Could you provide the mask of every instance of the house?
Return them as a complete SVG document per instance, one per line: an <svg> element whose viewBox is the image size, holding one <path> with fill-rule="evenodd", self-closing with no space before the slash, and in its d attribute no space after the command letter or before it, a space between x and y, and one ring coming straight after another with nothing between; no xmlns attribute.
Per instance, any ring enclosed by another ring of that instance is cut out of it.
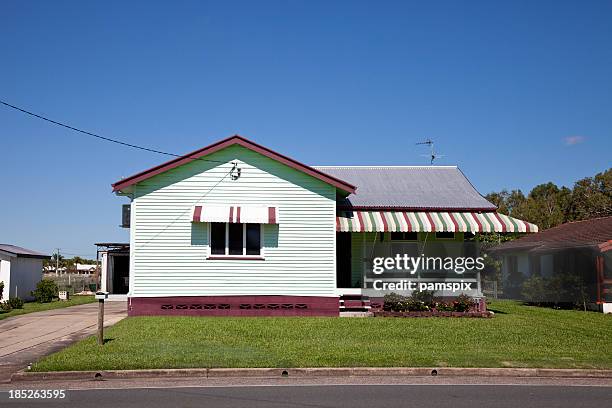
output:
<svg viewBox="0 0 612 408"><path fill-rule="evenodd" d="M499 245L491 251L502 258L502 275L505 287L509 288L511 297L522 298L529 301L522 289L525 281L534 276L557 283L553 294L536 300L543 302L575 303L577 297L585 297L590 306L605 313L612 313L612 216L581 221L566 223L547 230Z"/></svg>
<svg viewBox="0 0 612 408"><path fill-rule="evenodd" d="M56 265L48 265L43 267L43 272L46 274L65 274L69 271L67 267L62 267L56 268Z"/></svg>
<svg viewBox="0 0 612 408"><path fill-rule="evenodd" d="M101 269L101 283L100 290L109 293L109 300L123 301L127 299L129 284L129 263L130 247L129 243L113 243L107 242L105 243L96 243L97 249L97 256L100 261ZM129 223L124 226L130 227Z"/></svg>
<svg viewBox="0 0 612 408"><path fill-rule="evenodd" d="M36 290L36 285L42 278L42 264L44 259L50 259L50 256L38 252L13 245L7 244L0 244L0 281L4 283L4 288L1 301L14 297L18 297L25 300L32 300L31 291Z"/></svg>
<svg viewBox="0 0 612 408"><path fill-rule="evenodd" d="M102 283L126 293L129 315L338 315L340 307L368 307L371 299L379 299L389 291L374 288L375 283L385 283L384 278L374 279L372 251L389 251L396 245L431 245L435 243L462 243L468 237L483 232L537 232L537 226L495 212L495 207L481 196L456 166L311 167L237 135L114 183L113 192L130 199L129 222L124 221L130 228L129 256L127 246L109 246L103 251ZM468 292L475 297L481 296L478 273L466 274L448 280L474 283ZM110 258L119 263L119 276L111 279Z"/></svg>
<svg viewBox="0 0 612 408"><path fill-rule="evenodd" d="M97 265L93 264L85 264L75 263L74 268L75 266L75 272L78 274L91 274L95 273L97 269Z"/></svg>

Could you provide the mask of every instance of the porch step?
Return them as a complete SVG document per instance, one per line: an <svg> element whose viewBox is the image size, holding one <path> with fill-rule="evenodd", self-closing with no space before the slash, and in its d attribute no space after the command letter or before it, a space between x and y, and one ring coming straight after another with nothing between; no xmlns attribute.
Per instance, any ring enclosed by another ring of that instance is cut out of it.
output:
<svg viewBox="0 0 612 408"><path fill-rule="evenodd" d="M342 295L339 300L340 306L340 312L349 312L347 311L356 312L366 312L370 310L370 300L369 296L361 295Z"/></svg>

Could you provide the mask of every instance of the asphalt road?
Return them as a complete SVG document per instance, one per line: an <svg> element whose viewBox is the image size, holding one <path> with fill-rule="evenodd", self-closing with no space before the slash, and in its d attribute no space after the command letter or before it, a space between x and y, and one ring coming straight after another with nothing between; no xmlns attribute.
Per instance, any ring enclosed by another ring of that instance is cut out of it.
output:
<svg viewBox="0 0 612 408"><path fill-rule="evenodd" d="M135 408L198 407L230 408L241 407L255 408L272 407L348 407L353 408L398 407L449 407L456 408L493 407L532 408L553 407L557 408L598 407L612 406L612 387L590 386L464 385L327 385L323 386L279 386L164 388L67 390L65 399L26 400L10 399L7 391L1 391L0 406L35 406L55 407L76 406L80 408L121 407Z"/></svg>

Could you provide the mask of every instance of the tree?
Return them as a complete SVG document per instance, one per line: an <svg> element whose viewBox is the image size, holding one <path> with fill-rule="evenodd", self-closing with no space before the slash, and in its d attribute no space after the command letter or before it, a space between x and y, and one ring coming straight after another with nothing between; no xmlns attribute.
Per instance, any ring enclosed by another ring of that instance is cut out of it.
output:
<svg viewBox="0 0 612 408"><path fill-rule="evenodd" d="M576 182L572 189L565 187L559 187L551 182L535 186L526 197L520 190L493 192L484 197L497 206L499 212L505 214L534 223L544 230L570 221L591 219L597 217L612 216L612 168L591 177L587 177ZM494 241L497 237L489 237L489 240Z"/></svg>
<svg viewBox="0 0 612 408"><path fill-rule="evenodd" d="M612 168L604 172L598 174L592 178L588 177L580 180L574 186L571 208L572 219L581 220L612 215Z"/></svg>

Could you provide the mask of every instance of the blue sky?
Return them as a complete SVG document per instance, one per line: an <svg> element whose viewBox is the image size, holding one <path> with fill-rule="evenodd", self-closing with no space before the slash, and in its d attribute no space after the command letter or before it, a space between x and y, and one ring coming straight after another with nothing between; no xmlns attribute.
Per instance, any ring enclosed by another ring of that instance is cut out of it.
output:
<svg viewBox="0 0 612 408"><path fill-rule="evenodd" d="M482 194L503 188L527 190L548 180L565 186L612 166L612 1L499 1L441 2L380 1L110 2L29 2L3 0L0 15L0 99L102 135L181 154L237 133L311 165L426 164L425 148L414 143L430 137L444 156L437 164L458 164ZM110 183L164 161L165 157L101 142L0 107L2 193L0 200L0 241L49 252L59 246L66 254L95 255L94 241L128 241L128 233L118 227L123 198L112 195Z"/></svg>

